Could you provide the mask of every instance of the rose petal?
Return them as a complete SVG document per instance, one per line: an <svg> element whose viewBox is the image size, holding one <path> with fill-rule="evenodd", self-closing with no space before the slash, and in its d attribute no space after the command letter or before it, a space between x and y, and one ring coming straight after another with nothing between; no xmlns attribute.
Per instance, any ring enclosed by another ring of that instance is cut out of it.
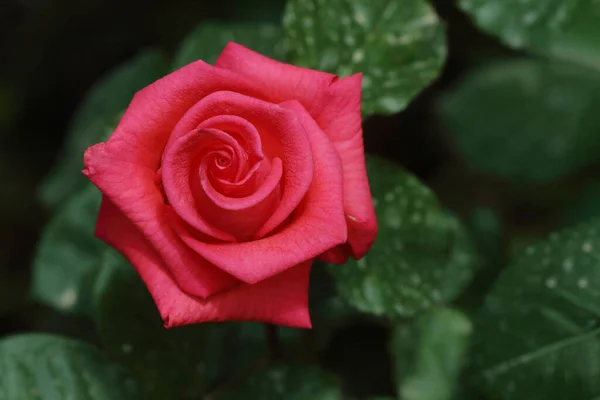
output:
<svg viewBox="0 0 600 400"><path fill-rule="evenodd" d="M143 241L149 249L152 245L156 250L151 251L160 260L169 260L168 264L160 262L183 291L205 298L215 293L237 286L240 282L207 262L193 252L170 230L160 230L159 226L169 226L170 224L161 217L148 222L147 227L151 229L156 229L159 234L149 237L141 233L128 219L105 195L102 200L95 233L97 237L118 249L130 247L130 240L136 243ZM154 263L146 263L143 258L135 266L138 271L150 271L155 268ZM164 241L157 243L156 238L161 236ZM121 231L120 228L127 229L126 233Z"/></svg>
<svg viewBox="0 0 600 400"><path fill-rule="evenodd" d="M332 249L324 253L318 257L319 260L327 263L338 264L342 264L346 263L349 257L350 252L348 248L348 244L347 243L339 245Z"/></svg>
<svg viewBox="0 0 600 400"><path fill-rule="evenodd" d="M262 182L264 182L271 173L272 165L268 158L264 158L261 162L257 163L238 181L230 181L219 178L209 174L208 178L211 182L212 186L222 194L232 198L238 198L250 196L251 194L255 192Z"/></svg>
<svg viewBox="0 0 600 400"><path fill-rule="evenodd" d="M311 328L308 310L308 287L311 261L307 262L272 278L254 285L242 285L204 300L185 294L173 281L163 264L160 257L130 221L111 205L104 208L104 213L110 213L111 217L104 220L102 235L131 262L147 286L155 301L166 327L172 327L210 321L254 321L301 328Z"/></svg>
<svg viewBox="0 0 600 400"><path fill-rule="evenodd" d="M243 118L231 115L220 115L208 119L202 122L198 127L201 129L209 128L216 129L226 132L237 140L239 145L246 150L245 159L241 159L243 165L245 160L249 163L246 169L240 170L236 177L236 180L244 179L241 177L249 172L255 162L264 158L260 136L257 130L253 125ZM173 140L177 136L173 135Z"/></svg>
<svg viewBox="0 0 600 400"><path fill-rule="evenodd" d="M196 189L198 206L209 221L215 226L233 235L241 241L252 239L256 232L265 222L277 207L280 199L280 183L283 172L281 159L274 157L271 169L255 192L245 197L229 197L218 192L211 184L205 167L201 167L199 185L192 185Z"/></svg>
<svg viewBox="0 0 600 400"><path fill-rule="evenodd" d="M169 208L165 206L163 196L156 178L164 148L175 125L190 107L208 94L220 90L239 90L259 97L261 90L238 74L211 66L199 60L170 74L148 86L136 94L117 127L106 143L101 143L87 149L84 158L84 173L122 213L128 217L138 229L160 253L162 258L168 261L166 265L172 272L175 280L181 288L194 295L205 297L237 282L234 278L214 268L198 268L198 257L181 242L169 224L166 216ZM205 277L199 280L193 276Z"/></svg>
<svg viewBox="0 0 600 400"><path fill-rule="evenodd" d="M239 226L234 226L233 230L240 234L233 233L231 222L253 222L237 218L233 215L222 215L213 207L205 202L207 196L201 193L204 189L200 186L200 180L208 178L200 176L194 168L198 165L198 157L212 142L217 142L235 149L233 163L239 165L244 169L237 171L236 177L244 173L253 174L246 179L245 187L254 186L253 182L248 182L258 168L260 160L264 158L258 132L252 124L240 117L228 115L221 115L205 119L198 127L181 136L174 135L175 139L171 139L164 152L162 170L163 184L168 200L181 218L197 230L212 237L225 241L235 241L252 235L257 228L248 233ZM245 197L250 196L251 192L244 191L244 187L239 187L235 191L230 187L229 193L237 194L246 192ZM260 228L266 217L260 221L254 222L252 226L256 225ZM247 163L254 163L256 168L247 169ZM280 181L277 177L275 185ZM264 211L260 216L265 216ZM275 189L271 188L270 193Z"/></svg>
<svg viewBox="0 0 600 400"><path fill-rule="evenodd" d="M221 193L213 187L209 179L206 167L201 165L199 181L204 193L209 200L221 210L238 211L243 211L255 206L264 200L268 196L276 190L283 173L282 162L280 158L273 158L272 166L261 186L256 189L257 190L245 197L229 197Z"/></svg>
<svg viewBox="0 0 600 400"><path fill-rule="evenodd" d="M330 141L299 102L291 101L281 105L287 109L294 111L306 130L308 135L315 163L314 176L305 197L295 211L290 224L270 236L249 242L237 243L209 244L198 240L181 230L180 235L187 244L212 263L239 279L248 283L256 283L316 257L326 251L347 241L347 229L343 211L342 188L342 173L339 156Z"/></svg>
<svg viewBox="0 0 600 400"><path fill-rule="evenodd" d="M265 90L265 100L278 103L289 100L298 100L333 142L342 160L344 179L344 208L347 215L348 233L348 245L341 246L355 258L360 258L369 250L377 234L377 224L365 167L362 133L361 106L361 73L338 80L335 75L279 62L271 59L235 43L229 43L218 58L215 66L233 71L249 79Z"/></svg>
<svg viewBox="0 0 600 400"><path fill-rule="evenodd" d="M260 96L260 90L253 91L251 83L240 75L197 61L170 74L148 86L136 94L117 127L106 143L101 143L87 149L84 158L84 173L122 213L128 217L168 263L165 265L172 271L175 280L181 288L194 295L205 297L236 283L234 278L210 266L201 269L202 261L182 243L168 223L166 216L168 210L156 178L164 148L175 125L190 107L208 94L222 89L239 90Z"/></svg>
<svg viewBox="0 0 600 400"><path fill-rule="evenodd" d="M186 135L173 142L166 150L163 157L162 171L163 185L167 199L179 216L190 225L203 234L225 241L236 241L235 236L216 227L207 221L197 209L196 199L192 190L191 179L199 179L192 172L193 167L197 164L197 156L212 143L219 143L233 147L239 146L234 138L218 129L197 129L193 130Z"/></svg>
<svg viewBox="0 0 600 400"><path fill-rule="evenodd" d="M222 91L210 94L191 108L179 122L173 132L170 140L169 147L179 138L197 127L203 121L221 115L235 115L244 119L255 126L261 137L262 147L265 155L272 158L277 157L281 158L283 165L283 175L282 180L283 190L279 204L255 236L259 238L275 229L290 216L304 196L311 182L314 170L310 143L304 128L294 113L281 106L233 92Z"/></svg>
<svg viewBox="0 0 600 400"><path fill-rule="evenodd" d="M107 141L107 150L111 148L113 144L119 144L119 149L127 148L127 152L119 155L122 160L157 169L165 146L175 125L188 110L193 105L210 93L221 90L241 91L253 96L260 96L263 91L241 75L222 69L214 67L202 61L196 61L167 75L136 93L114 132Z"/></svg>
<svg viewBox="0 0 600 400"><path fill-rule="evenodd" d="M231 42L225 48L215 63L215 67L233 71L247 78L263 89L267 101L277 103L289 100L299 100L317 122L321 113L330 113L328 101L335 100L335 84L338 80L336 75L279 62L262 55L236 43ZM361 124L359 113L358 123L351 126L342 126L342 131L339 135L346 136L345 132L351 129L355 131ZM342 107L336 107L336 111L347 113ZM340 119L349 118L341 114ZM358 98L360 102L360 91ZM352 109L350 113L356 110Z"/></svg>

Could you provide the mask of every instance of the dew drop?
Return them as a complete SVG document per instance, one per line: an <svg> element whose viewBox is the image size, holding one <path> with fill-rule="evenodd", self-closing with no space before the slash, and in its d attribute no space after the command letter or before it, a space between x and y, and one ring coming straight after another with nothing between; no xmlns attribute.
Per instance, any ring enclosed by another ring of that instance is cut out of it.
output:
<svg viewBox="0 0 600 400"><path fill-rule="evenodd" d="M366 25L366 17L365 13L361 10L357 10L354 15L354 19L357 24L362 26Z"/></svg>
<svg viewBox="0 0 600 400"><path fill-rule="evenodd" d="M549 277L546 281L546 286L551 289L556 287L557 286L557 282L555 278L553 277Z"/></svg>
<svg viewBox="0 0 600 400"><path fill-rule="evenodd" d="M360 63L364 58L364 52L362 49L358 49L352 53L352 61L355 63Z"/></svg>
<svg viewBox="0 0 600 400"><path fill-rule="evenodd" d="M396 98L388 96L382 96L378 101L379 105L386 110L392 112L396 111L400 109L404 106L405 102Z"/></svg>
<svg viewBox="0 0 600 400"><path fill-rule="evenodd" d="M562 265L563 269L566 273L569 273L573 270L574 264L572 259L567 258L567 259L564 260Z"/></svg>
<svg viewBox="0 0 600 400"><path fill-rule="evenodd" d="M539 16L538 15L536 12L529 12L525 14L523 18L523 23L526 25L530 25L536 22Z"/></svg>
<svg viewBox="0 0 600 400"><path fill-rule="evenodd" d="M370 88L372 85L372 79L368 76L363 76L362 85L363 88Z"/></svg>
<svg viewBox="0 0 600 400"><path fill-rule="evenodd" d="M77 300L77 293L75 289L73 288L67 288L61 295L58 300L58 306L63 309L69 309L74 306Z"/></svg>
<svg viewBox="0 0 600 400"><path fill-rule="evenodd" d="M388 207L385 211L385 218L388 226L394 229L397 229L401 227L402 223L402 219L398 211L394 208Z"/></svg>
<svg viewBox="0 0 600 400"><path fill-rule="evenodd" d="M367 266L366 257L363 257L363 258L357 261L357 264L358 268L362 270L366 269Z"/></svg>
<svg viewBox="0 0 600 400"><path fill-rule="evenodd" d="M410 279L413 284L418 285L421 283L421 279L420 275L416 274L411 275Z"/></svg>
<svg viewBox="0 0 600 400"><path fill-rule="evenodd" d="M422 218L421 214L416 213L412 215L410 219L412 223L417 224L421 222L422 220Z"/></svg>

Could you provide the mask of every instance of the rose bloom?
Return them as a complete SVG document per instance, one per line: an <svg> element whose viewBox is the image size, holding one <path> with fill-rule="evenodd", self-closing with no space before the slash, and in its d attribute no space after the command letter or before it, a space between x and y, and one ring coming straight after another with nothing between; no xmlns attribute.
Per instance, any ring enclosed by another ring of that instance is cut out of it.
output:
<svg viewBox="0 0 600 400"><path fill-rule="evenodd" d="M234 43L229 43L213 66L201 61L194 62L162 78L137 93L109 139L85 150L84 173L103 193L95 234L122 253L136 269L153 296L166 327L210 321L250 320L295 327L311 327L308 306L308 289L311 264L316 258L339 265L351 257L358 259L369 250L378 231L365 168L361 120L361 74L342 79L330 74L277 62Z"/></svg>

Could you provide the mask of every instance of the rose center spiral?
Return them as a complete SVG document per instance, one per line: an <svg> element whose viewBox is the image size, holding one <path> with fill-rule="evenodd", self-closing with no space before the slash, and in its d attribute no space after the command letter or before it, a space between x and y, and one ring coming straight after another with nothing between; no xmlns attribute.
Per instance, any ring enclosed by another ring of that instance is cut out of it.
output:
<svg viewBox="0 0 600 400"><path fill-rule="evenodd" d="M165 161L170 165L162 171L167 181L177 182L177 189L172 191L178 197L187 192L185 199L173 201L168 189L169 185L165 186L167 197L179 215L187 222L197 229L201 225L209 226L204 231L210 231L212 236L225 240L245 241L251 239L278 206L281 196L282 161L277 157L269 157L263 150L263 141L257 129L250 123L240 117L225 115L206 119L195 129L177 139L167 151ZM190 191L182 189L186 184Z"/></svg>

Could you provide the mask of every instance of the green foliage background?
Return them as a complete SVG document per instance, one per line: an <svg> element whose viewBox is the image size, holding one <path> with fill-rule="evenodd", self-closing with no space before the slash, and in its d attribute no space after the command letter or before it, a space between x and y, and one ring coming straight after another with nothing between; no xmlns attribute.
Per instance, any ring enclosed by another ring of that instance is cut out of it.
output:
<svg viewBox="0 0 600 400"><path fill-rule="evenodd" d="M2 33L10 37L2 51L8 61L0 65L0 179L0 400L103 399L211 400L260 399L323 400L600 400L600 2L593 0L231 0L220 2L61 1L50 7L9 1L0 15ZM381 233L367 257L339 267L317 263L311 276L310 303L314 329L298 330L246 323L205 324L165 330L151 298L137 275L122 257L92 236L100 194L80 175L82 150L109 135L136 90L198 57L212 63L226 43L233 40L277 59L346 76L363 71L363 111L367 167Z"/></svg>

